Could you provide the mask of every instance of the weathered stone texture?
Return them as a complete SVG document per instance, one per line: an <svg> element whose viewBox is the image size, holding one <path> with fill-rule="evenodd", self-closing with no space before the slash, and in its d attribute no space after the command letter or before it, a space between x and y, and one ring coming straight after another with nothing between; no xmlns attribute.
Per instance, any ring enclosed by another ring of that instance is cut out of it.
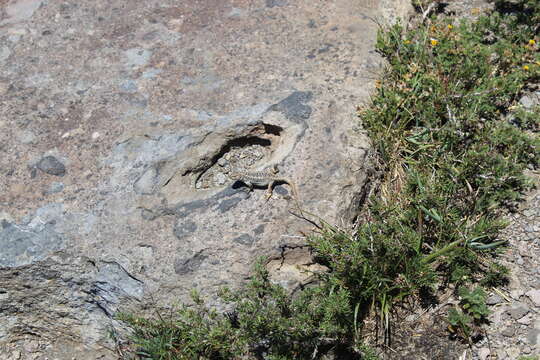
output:
<svg viewBox="0 0 540 360"><path fill-rule="evenodd" d="M355 106L367 100L382 62L374 50L377 25L371 19L402 14L408 0L368 1L203 0L93 1L0 0L0 278L0 304L3 320L0 324L0 348L4 345L6 354L31 353L63 358L93 358L103 343L112 348L106 327L120 328L110 316L129 305L141 310L184 300L193 286L212 296L222 284L239 285L258 256L280 254L280 248L304 243L299 233L310 226L287 211L295 206L285 186L278 186L272 199L265 204L260 188L249 194L226 179L226 168L237 162L257 168L278 163L283 174L298 183L302 206L332 222L347 225L364 197L369 146L365 136L355 131ZM285 276L274 267L278 281L289 284L287 276L295 276L289 261Z"/></svg>

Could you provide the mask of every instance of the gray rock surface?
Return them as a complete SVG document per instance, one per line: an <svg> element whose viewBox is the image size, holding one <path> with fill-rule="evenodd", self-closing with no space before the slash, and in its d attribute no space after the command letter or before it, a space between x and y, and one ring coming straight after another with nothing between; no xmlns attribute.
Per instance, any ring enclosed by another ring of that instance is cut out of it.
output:
<svg viewBox="0 0 540 360"><path fill-rule="evenodd" d="M309 230L309 224L288 213L294 206L288 186L277 186L273 198L265 204L261 188L249 193L226 180L227 170L234 165L256 169L276 165L299 186L301 205L331 222L347 227L368 192L369 144L362 132L352 130L358 123L353 110L359 103L366 102L382 62L374 50L377 25L372 19L387 20L405 14L409 0L361 1L340 0L329 2L267 0L245 1L102 0L62 2L34 0L0 0L0 167L0 307L4 319L0 324L0 356L63 358L117 358L109 333L123 330L111 317L121 309L153 309L187 299L190 290L197 287L215 304L215 293L222 285L239 286L259 255L280 256L282 247L303 245L302 231ZM285 269L270 264L276 281L297 286L303 275L294 270L294 258L307 265L306 257L293 251Z"/></svg>
<svg viewBox="0 0 540 360"><path fill-rule="evenodd" d="M0 236L0 247L2 250L0 253L0 267L12 268L30 264L47 258L50 253L61 250L64 246L65 242L59 234L54 231L54 227L49 223L39 223L34 226L19 226L3 221L1 225Z"/></svg>

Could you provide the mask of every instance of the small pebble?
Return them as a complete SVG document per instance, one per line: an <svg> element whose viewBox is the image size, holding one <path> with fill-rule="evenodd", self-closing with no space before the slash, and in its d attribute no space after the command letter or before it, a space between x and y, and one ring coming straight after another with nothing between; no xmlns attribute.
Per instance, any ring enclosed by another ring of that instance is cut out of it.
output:
<svg viewBox="0 0 540 360"><path fill-rule="evenodd" d="M503 300L500 296L496 294L491 294L486 300L486 304L489 305L495 305L503 302Z"/></svg>
<svg viewBox="0 0 540 360"><path fill-rule="evenodd" d="M222 157L223 158L218 159L217 164L222 167L225 167L228 163L227 159L226 159Z"/></svg>
<svg viewBox="0 0 540 360"><path fill-rule="evenodd" d="M54 157L49 155L44 157L38 162L37 167L40 170L48 174L58 176L64 176L66 172L66 168L65 168L64 164Z"/></svg>
<svg viewBox="0 0 540 360"><path fill-rule="evenodd" d="M527 314L530 310L528 306L526 304L518 302L515 302L512 306L508 311L508 312L512 318L516 320L521 318Z"/></svg>
<svg viewBox="0 0 540 360"><path fill-rule="evenodd" d="M531 324L532 320L530 314L527 315L517 320L517 323L524 325L528 325Z"/></svg>

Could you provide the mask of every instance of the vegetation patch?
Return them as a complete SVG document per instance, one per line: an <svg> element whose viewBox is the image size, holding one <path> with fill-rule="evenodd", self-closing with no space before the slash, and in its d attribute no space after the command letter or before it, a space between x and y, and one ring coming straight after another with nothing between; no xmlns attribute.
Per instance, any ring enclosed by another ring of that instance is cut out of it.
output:
<svg viewBox="0 0 540 360"><path fill-rule="evenodd" d="M375 352L364 345L362 334L364 319L376 313L383 328L388 328L393 306L406 298L434 296L441 287L455 288L462 302L448 313L449 331L468 342L488 315L483 288L500 285L505 280L505 269L496 263L496 256L503 243L497 240L498 233L506 224L500 219L505 209L511 209L531 185L524 175L525 169L538 167L540 108L523 109L517 101L528 85L540 82L540 62L539 45L540 3L534 0L520 0L511 2L497 1L495 11L472 22L454 23L447 19L434 18L408 32L399 24L380 31L376 47L389 63L370 105L359 110L360 120L372 139L381 174L379 189L369 200L357 230L349 234L324 223L321 231L308 239L318 261L329 268L318 284L291 296L281 287L270 282L262 261L256 266L252 280L239 291L222 290L221 298L232 310L225 314L208 307L197 294L193 294L194 305L181 307L174 316L146 318L125 314L120 317L132 326L134 349L141 358L158 359L318 359L327 356L377 359Z"/></svg>

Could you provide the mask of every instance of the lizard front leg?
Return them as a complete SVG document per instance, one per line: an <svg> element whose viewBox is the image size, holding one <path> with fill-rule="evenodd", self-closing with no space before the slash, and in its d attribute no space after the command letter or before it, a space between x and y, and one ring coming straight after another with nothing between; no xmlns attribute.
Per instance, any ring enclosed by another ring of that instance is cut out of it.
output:
<svg viewBox="0 0 540 360"><path fill-rule="evenodd" d="M252 192L254 188L254 186L252 182L248 181L244 181L242 182L246 185L247 189L246 191L248 194Z"/></svg>

